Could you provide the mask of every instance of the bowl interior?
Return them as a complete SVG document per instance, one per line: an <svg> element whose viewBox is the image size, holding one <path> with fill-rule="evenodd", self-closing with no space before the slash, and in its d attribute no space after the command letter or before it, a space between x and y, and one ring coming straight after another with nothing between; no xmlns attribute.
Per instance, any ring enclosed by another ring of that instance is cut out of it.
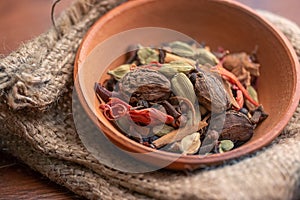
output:
<svg viewBox="0 0 300 200"><path fill-rule="evenodd" d="M184 156L176 161L182 163L170 168L182 168L185 161L194 164L210 164L237 157L261 148L271 142L280 132L286 124L291 116L298 100L294 93L298 90L297 63L295 54L283 36L251 10L236 3L227 1L185 0L166 0L162 1L152 0L140 0L125 3L102 18L93 26L86 36L77 55L75 74L82 68L86 68L79 83L79 87L83 94L81 101L89 105L88 111L97 105L93 91L93 86L100 78L105 79L104 73L109 70L103 66L115 67L123 61L125 57L121 57L116 61L105 49L113 49L109 46L102 46L93 51L96 46L117 33L136 28L149 27L159 27L171 29L185 34L199 42L203 41L214 50L220 46L233 52L245 51L250 53L257 44L259 48L257 55L261 66L260 70L261 74L257 84L260 102L264 107L269 116L263 123L258 126L251 140L242 146L230 152L215 155L196 160L188 157L194 156ZM157 37L163 40L165 36L157 34L155 36L145 33L143 41L123 39L119 41L118 45L114 47L116 51L123 52L128 45L128 41L136 41L140 43L151 42L151 38ZM107 128L107 133L121 134L108 122L103 123ZM142 147L132 147L138 151L147 151ZM105 65L98 66L100 57ZM125 139L118 136L117 140ZM115 141L118 145L121 141ZM102 114L97 112L98 117ZM85 85L83 89L81 82Z"/></svg>

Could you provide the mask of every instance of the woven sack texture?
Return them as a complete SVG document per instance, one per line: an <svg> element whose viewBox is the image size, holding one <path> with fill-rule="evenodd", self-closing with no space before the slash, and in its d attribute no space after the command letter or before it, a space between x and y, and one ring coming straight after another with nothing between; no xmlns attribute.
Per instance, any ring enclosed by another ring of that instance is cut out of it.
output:
<svg viewBox="0 0 300 200"><path fill-rule="evenodd" d="M300 108L299 106L288 124L279 137L270 145L255 153L219 166L202 169L187 173L164 170L148 173L132 174L114 170L100 163L84 148L76 131L72 113L73 67L76 51L84 35L90 26L107 11L124 1L118 0L97 1L93 0L79 0L71 7L57 20L58 32L53 28L42 35L25 44L18 50L0 60L0 147L18 158L50 179L89 199L224 199L300 199L300 193ZM298 56L300 56L300 30L297 25L283 18L264 11L258 11L262 16L266 18L279 28L290 40Z"/></svg>

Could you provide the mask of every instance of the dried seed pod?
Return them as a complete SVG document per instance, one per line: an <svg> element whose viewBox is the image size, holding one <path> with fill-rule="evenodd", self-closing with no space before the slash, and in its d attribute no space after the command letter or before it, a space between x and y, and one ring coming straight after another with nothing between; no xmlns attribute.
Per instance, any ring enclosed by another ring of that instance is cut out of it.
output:
<svg viewBox="0 0 300 200"><path fill-rule="evenodd" d="M190 76L195 82L194 87L195 93L200 104L210 111L212 111L216 113L218 113L222 112L226 110L230 107L230 102L229 97L222 83L213 73L199 69L198 68L198 72L195 77L194 73L190 74Z"/></svg>
<svg viewBox="0 0 300 200"><path fill-rule="evenodd" d="M219 148L219 152L221 153L229 151L233 149L234 147L234 143L230 140L222 140L221 142L220 140Z"/></svg>
<svg viewBox="0 0 300 200"><path fill-rule="evenodd" d="M254 100L257 102L258 102L258 95L256 91L253 86L249 85L251 86L247 86L247 90L249 94L252 98Z"/></svg>
<svg viewBox="0 0 300 200"><path fill-rule="evenodd" d="M194 90L194 88L191 82L187 76L183 73L178 73L171 79L172 89L172 90L175 95L183 97L189 99L191 103L194 103L196 100L196 96Z"/></svg>
<svg viewBox="0 0 300 200"><path fill-rule="evenodd" d="M247 116L239 112L232 110L227 112L226 111L226 116L222 132L220 136L220 140L230 140L234 142L235 143L243 143L249 140L252 136L254 131L254 127L253 125Z"/></svg>
<svg viewBox="0 0 300 200"><path fill-rule="evenodd" d="M122 65L112 70L109 70L107 73L115 78L115 80L119 81L119 80L123 78L123 76L127 74L129 71L130 73L131 64L125 64L123 65Z"/></svg>
<svg viewBox="0 0 300 200"><path fill-rule="evenodd" d="M158 72L154 70L142 68L138 68L126 74L120 81L120 92L123 96L125 100L130 102L130 104L134 106L140 100L145 100L151 102L155 102L164 100L168 99L171 93L171 84L169 80L165 76Z"/></svg>
<svg viewBox="0 0 300 200"><path fill-rule="evenodd" d="M219 63L219 61L216 56L207 49L205 48L198 48L196 51L196 53L194 57L197 62L202 65L207 64L209 64L213 66Z"/></svg>
<svg viewBox="0 0 300 200"><path fill-rule="evenodd" d="M181 61L172 61L172 62L165 64L162 65L162 67L160 67L158 71L168 77L171 77L178 73L182 72L183 73L188 73L194 69L196 68L188 63Z"/></svg>
<svg viewBox="0 0 300 200"><path fill-rule="evenodd" d="M179 56L186 57L193 57L195 53L193 48L189 45L186 43L180 41L176 41L169 44L172 54L173 53Z"/></svg>
<svg viewBox="0 0 300 200"><path fill-rule="evenodd" d="M267 112L266 114L262 106L261 105L259 106L252 112L252 116L251 119L250 119L253 124L257 124L261 122L267 118L268 116Z"/></svg>
<svg viewBox="0 0 300 200"><path fill-rule="evenodd" d="M196 61L192 59L187 58L175 55L176 54L172 54L167 52L165 58L165 63L169 63L173 61L180 61L188 63L194 66L195 64L196 66Z"/></svg>
<svg viewBox="0 0 300 200"><path fill-rule="evenodd" d="M259 102L258 100L258 96L257 92L254 88L253 86L249 85L248 87L247 85L247 90L249 94L252 98L254 100L257 102ZM250 111L254 111L256 108L254 105L247 100L245 101L246 105Z"/></svg>
<svg viewBox="0 0 300 200"><path fill-rule="evenodd" d="M182 154L187 154L191 155L197 153L201 145L200 136L201 135L197 132L194 133L189 135L183 138L180 143L180 150L184 153Z"/></svg>
<svg viewBox="0 0 300 200"><path fill-rule="evenodd" d="M140 49L139 49L137 53L140 63L144 65L147 64L151 63L152 62L158 62L159 60L159 54L156 50L152 49L153 48L139 46Z"/></svg>
<svg viewBox="0 0 300 200"><path fill-rule="evenodd" d="M148 84L146 85L142 85L135 90L132 94L129 101L129 104L134 106L141 100L145 100L153 103L165 100L169 97L171 93L170 89L158 84Z"/></svg>

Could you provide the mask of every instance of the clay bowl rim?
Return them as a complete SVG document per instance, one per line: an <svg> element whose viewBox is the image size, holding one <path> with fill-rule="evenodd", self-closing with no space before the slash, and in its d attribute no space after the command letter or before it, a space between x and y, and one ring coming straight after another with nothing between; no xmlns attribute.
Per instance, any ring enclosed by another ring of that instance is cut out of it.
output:
<svg viewBox="0 0 300 200"><path fill-rule="evenodd" d="M76 91L79 97L80 102L90 118L105 135L118 144L125 142L120 140L125 140L128 145L123 146L118 148L124 148L129 151L139 153L154 152L157 159L169 160L175 156L177 159L173 162L190 165L211 165L216 164L243 156L258 150L270 144L281 132L287 124L292 116L298 105L300 97L300 72L298 58L291 44L282 32L252 9L238 2L227 0L221 0L217 1L227 6L232 7L250 16L255 18L256 21L264 25L277 39L283 46L293 64L293 68L292 68L294 77L292 98L289 103L285 112L285 114L281 121L275 125L272 129L263 135L260 139L255 141L250 145L244 145L231 151L220 154L213 154L208 156L190 155L179 155L174 153L157 150L151 148L135 142L128 138L118 131L116 133L111 130L108 133L99 127L99 120L102 125L102 122L93 113L88 107L81 91L79 83L76 78L80 65L84 62L84 58L92 51L88 52L85 48L93 39L94 32L100 29L107 22L116 17L121 13L131 9L137 6L141 6L146 3L150 3L155 0L145 0L133 1L131 0L126 2L111 10L95 22L85 35L77 52L74 65L74 82Z"/></svg>

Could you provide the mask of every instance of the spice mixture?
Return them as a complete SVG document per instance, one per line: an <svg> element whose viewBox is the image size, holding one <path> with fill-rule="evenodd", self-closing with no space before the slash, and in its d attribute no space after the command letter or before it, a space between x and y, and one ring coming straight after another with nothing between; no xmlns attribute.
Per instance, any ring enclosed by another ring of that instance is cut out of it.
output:
<svg viewBox="0 0 300 200"><path fill-rule="evenodd" d="M191 44L179 41L175 41L164 45L160 48L144 47L140 45L128 53L128 59L126 63L108 72L111 77L104 84L96 83L95 88L96 95L101 103L100 108L106 118L112 122L123 134L139 143L157 149L189 155L197 154L204 155L212 153L222 153L234 149L248 141L252 136L257 125L268 116L259 103L255 83L259 75L259 66L255 52L248 54L244 52L234 53L219 48L217 52L212 52L209 47L205 45L198 47L193 43Z"/></svg>

